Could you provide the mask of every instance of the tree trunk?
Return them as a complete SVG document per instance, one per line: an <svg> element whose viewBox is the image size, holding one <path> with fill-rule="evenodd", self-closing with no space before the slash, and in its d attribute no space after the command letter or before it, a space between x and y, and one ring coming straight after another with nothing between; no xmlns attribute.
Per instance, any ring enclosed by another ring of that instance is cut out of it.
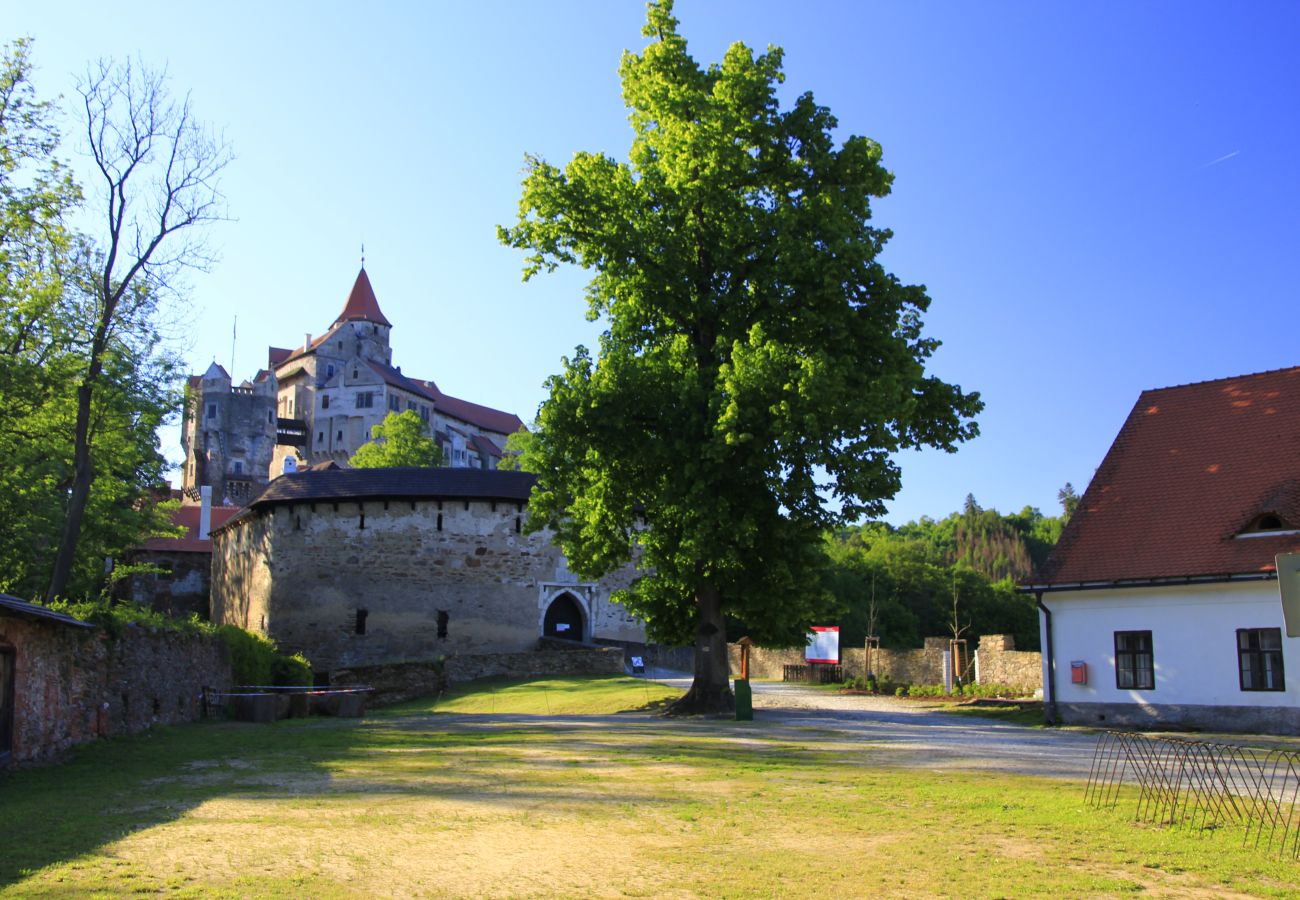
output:
<svg viewBox="0 0 1300 900"><path fill-rule="evenodd" d="M89 376L77 389L78 402L74 451L74 475L68 501L63 530L46 598L47 602L64 597L70 579L80 535L81 527L93 479L93 472L89 436L93 385ZM97 375L97 360L92 360L92 371Z"/></svg>
<svg viewBox="0 0 1300 900"><path fill-rule="evenodd" d="M685 695L668 708L668 715L725 715L734 713L735 703L730 687L728 650L726 642L725 624L719 592L712 588L699 588L696 593L697 624L694 659L694 679L691 687Z"/></svg>

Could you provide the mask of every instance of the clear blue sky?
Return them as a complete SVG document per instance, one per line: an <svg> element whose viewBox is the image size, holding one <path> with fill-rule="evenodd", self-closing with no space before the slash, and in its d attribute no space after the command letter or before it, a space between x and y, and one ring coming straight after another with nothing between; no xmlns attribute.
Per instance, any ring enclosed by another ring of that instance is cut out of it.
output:
<svg viewBox="0 0 1300 900"><path fill-rule="evenodd" d="M1300 264L1300 3L991 3L869 2L811 3L680 0L676 11L697 61L717 61L731 41L786 48L787 99L809 89L837 115L842 131L878 139L896 179L893 195L876 206L877 221L895 231L884 261L901 278L929 286L928 332L944 342L931 369L985 397L981 436L955 454L904 454L904 489L890 507L891 522L947 514L970 492L986 507L1056 511L1056 492L1067 480L1083 490L1141 389L1300 364L1295 331ZM233 220L211 231L220 264L193 279L187 357L199 372L214 358L230 367L232 318L239 320L233 375L243 379L265 364L266 345L293 346L331 324L356 274L363 240L368 272L393 331L394 361L450 393L532 417L560 357L596 334L583 317L580 271L520 283L520 254L497 245L494 227L514 220L525 151L562 164L578 149L625 157L630 138L615 72L622 49L642 46L640 0L576 2L110 4L3 2L0 37L33 36L38 90L71 96L72 78L93 57L137 55L169 69L175 91L190 91L198 114L223 129L238 156L223 181Z"/></svg>

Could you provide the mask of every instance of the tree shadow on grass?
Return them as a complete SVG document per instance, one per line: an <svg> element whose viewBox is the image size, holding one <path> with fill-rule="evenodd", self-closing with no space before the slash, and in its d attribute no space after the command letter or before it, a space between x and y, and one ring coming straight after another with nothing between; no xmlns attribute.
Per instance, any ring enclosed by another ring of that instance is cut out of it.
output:
<svg viewBox="0 0 1300 900"><path fill-rule="evenodd" d="M691 771L710 771L717 777L736 766L762 772L804 767L822 760L825 755L798 741L760 739L737 729L720 735L715 723L666 720L650 716L506 716L407 714L359 720L322 718L284 721L269 725L223 722L170 727L80 747L71 763L16 772L0 779L0 807L9 826L0 855L0 887L19 884L45 868L100 853L106 846L144 830L175 821L207 802L219 798L308 801L355 794L394 794L443 799L487 808L589 805L655 804L665 809L694 802L688 791ZM160 872L136 876L159 884L132 882L133 888L163 887ZM617 769L625 778L607 778Z"/></svg>

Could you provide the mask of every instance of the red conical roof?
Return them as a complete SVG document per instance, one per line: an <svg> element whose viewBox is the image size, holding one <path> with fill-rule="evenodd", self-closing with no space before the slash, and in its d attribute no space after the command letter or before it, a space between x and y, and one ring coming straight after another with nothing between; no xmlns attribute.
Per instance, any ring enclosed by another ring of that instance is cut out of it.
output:
<svg viewBox="0 0 1300 900"><path fill-rule="evenodd" d="M391 323L386 318L380 309L366 271L361 268L344 308L336 320L335 324L346 321L363 320L391 327Z"/></svg>

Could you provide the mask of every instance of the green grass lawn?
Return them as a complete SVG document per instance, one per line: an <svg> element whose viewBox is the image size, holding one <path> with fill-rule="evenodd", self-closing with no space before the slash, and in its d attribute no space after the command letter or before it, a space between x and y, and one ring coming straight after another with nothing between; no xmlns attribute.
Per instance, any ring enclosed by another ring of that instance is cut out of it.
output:
<svg viewBox="0 0 1300 900"><path fill-rule="evenodd" d="M1105 896L1141 892L1158 896L1295 895L1300 884L1300 863L1240 847L1240 834L1146 827L1084 806L1080 783L995 773L890 767L833 734L805 733L756 722L678 721L621 712L655 702L655 686L631 679L549 680L528 685L494 684L488 689L382 711L364 720L290 720L271 725L203 723L85 747L70 764L0 777L0 808L6 828L0 843L0 896L96 896L159 893L181 896L726 896Z"/></svg>

